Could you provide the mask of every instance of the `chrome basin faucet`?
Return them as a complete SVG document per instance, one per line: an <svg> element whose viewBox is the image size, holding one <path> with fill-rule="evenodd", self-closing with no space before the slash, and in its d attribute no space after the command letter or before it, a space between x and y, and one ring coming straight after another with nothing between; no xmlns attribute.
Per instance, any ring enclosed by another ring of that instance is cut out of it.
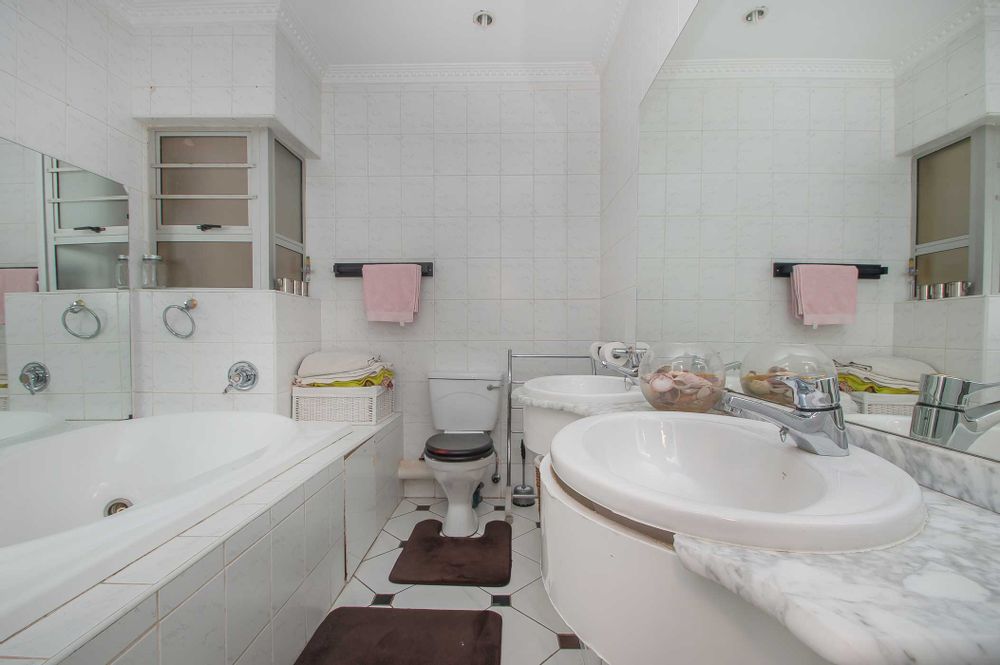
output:
<svg viewBox="0 0 1000 665"><path fill-rule="evenodd" d="M920 391L911 422L911 436L922 441L964 451L968 450L982 434L1000 422L1000 383L983 384L941 374L923 374L920 381Z"/></svg>
<svg viewBox="0 0 1000 665"><path fill-rule="evenodd" d="M825 456L845 456L849 454L848 439L837 379L833 377L828 377L812 380L789 376L775 378L791 388L794 408L790 409L756 398L739 393L727 391L723 398L723 409L735 416L772 423L781 428L782 438L790 437L797 447L807 452Z"/></svg>
<svg viewBox="0 0 1000 665"><path fill-rule="evenodd" d="M603 360L600 361L601 366L625 377L626 381L638 385L636 380L638 377L640 364L643 356L646 352L646 348L640 348L635 345L626 346L612 349L612 354L615 359L625 358L624 363L620 365Z"/></svg>

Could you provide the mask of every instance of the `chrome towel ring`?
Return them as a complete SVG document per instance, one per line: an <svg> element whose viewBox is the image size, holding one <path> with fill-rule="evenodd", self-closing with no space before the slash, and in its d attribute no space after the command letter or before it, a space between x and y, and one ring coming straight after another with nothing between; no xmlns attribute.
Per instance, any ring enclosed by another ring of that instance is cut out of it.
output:
<svg viewBox="0 0 1000 665"><path fill-rule="evenodd" d="M96 337L101 333L102 325L100 318L93 310L86 306L82 299L78 299L65 309L61 318L62 325L68 334L80 339L92 339ZM66 321L69 314L86 314L92 317L95 323L95 329L90 333L77 332L71 329Z"/></svg>
<svg viewBox="0 0 1000 665"><path fill-rule="evenodd" d="M192 298L187 300L181 305L169 305L163 310L162 317L163 324L168 332L175 337L182 339L190 338L194 333L196 329L196 323L190 311L196 308L198 303L196 299ZM171 326L167 319L168 313L172 310L176 310L183 313L188 319L190 323L190 330L185 333L179 331Z"/></svg>

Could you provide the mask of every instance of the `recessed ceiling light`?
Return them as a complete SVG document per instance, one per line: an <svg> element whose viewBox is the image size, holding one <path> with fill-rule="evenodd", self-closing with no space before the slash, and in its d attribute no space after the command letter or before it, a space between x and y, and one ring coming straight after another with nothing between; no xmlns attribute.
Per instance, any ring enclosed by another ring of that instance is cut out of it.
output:
<svg viewBox="0 0 1000 665"><path fill-rule="evenodd" d="M473 23L484 29L490 27L494 22L494 17L488 10L480 10L473 15Z"/></svg>
<svg viewBox="0 0 1000 665"><path fill-rule="evenodd" d="M744 22L750 24L755 24L764 19L768 12L768 8L765 6L759 6L748 11L743 18Z"/></svg>

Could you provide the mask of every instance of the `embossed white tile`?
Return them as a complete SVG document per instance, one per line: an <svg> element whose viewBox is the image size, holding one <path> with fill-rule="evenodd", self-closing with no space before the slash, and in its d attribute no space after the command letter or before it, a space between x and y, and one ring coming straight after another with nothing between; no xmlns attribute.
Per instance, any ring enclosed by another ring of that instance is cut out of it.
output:
<svg viewBox="0 0 1000 665"><path fill-rule="evenodd" d="M397 593L409 587L409 584L397 584L389 581L389 575L403 549L397 549L367 560L363 561L355 573L355 577L376 593L383 594L392 594Z"/></svg>
<svg viewBox="0 0 1000 665"><path fill-rule="evenodd" d="M186 665L196 662L206 665L221 665L225 663L225 584L223 575L219 574L166 617L161 619L160 630L161 665Z"/></svg>
<svg viewBox="0 0 1000 665"><path fill-rule="evenodd" d="M86 591L27 628L16 634L0 645L0 656L32 658L46 658L51 657L96 626L99 621L123 608L148 591L148 586L131 584L100 584Z"/></svg>
<svg viewBox="0 0 1000 665"><path fill-rule="evenodd" d="M137 584L155 584L194 558L200 556L217 541L213 537L191 537L179 536L168 541L107 579L108 583Z"/></svg>
<svg viewBox="0 0 1000 665"><path fill-rule="evenodd" d="M266 537L260 540L246 551L237 559L227 566L225 575L226 595L226 649L227 663L234 663L271 618L270 593L271 549L270 537Z"/></svg>
<svg viewBox="0 0 1000 665"><path fill-rule="evenodd" d="M511 597L511 606L531 618L557 633L568 633L572 632L553 607L545 590L542 580L538 579L515 593Z"/></svg>

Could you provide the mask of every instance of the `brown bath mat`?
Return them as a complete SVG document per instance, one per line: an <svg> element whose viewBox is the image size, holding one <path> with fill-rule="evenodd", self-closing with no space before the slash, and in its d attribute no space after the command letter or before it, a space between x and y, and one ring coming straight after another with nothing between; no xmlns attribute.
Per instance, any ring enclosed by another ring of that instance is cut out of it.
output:
<svg viewBox="0 0 1000 665"><path fill-rule="evenodd" d="M492 611L399 609L363 607L341 607L329 614L314 634L297 660L295 665L501 665L502 616Z"/></svg>
<svg viewBox="0 0 1000 665"><path fill-rule="evenodd" d="M503 586L509 583L511 574L511 526L503 521L494 521L487 523L482 537L475 538L447 537L440 535L442 524L439 520L424 520L415 526L389 576L389 581L400 584L459 585L484 586Z"/></svg>

